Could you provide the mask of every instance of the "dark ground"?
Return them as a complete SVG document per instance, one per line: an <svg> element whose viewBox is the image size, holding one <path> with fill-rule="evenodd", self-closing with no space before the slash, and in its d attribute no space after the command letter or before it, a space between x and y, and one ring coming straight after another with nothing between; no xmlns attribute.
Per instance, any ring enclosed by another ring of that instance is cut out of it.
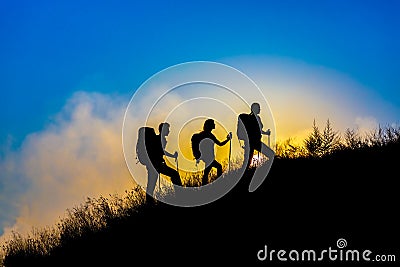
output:
<svg viewBox="0 0 400 267"><path fill-rule="evenodd" d="M400 260L399 223L398 213L399 199L399 151L398 147L341 152L333 156L322 159L275 159L266 181L253 193L246 192L248 178L244 177L241 183L225 196L210 204L198 207L187 208L170 206L163 204L142 208L136 216L118 223L101 233L68 244L53 253L53 256L35 260L30 258L26 266L137 266L147 264L154 266L159 265L178 266L229 266L266 266L299 265L299 262L279 262L275 254L273 263L268 260L262 262L257 259L257 252L267 244L269 250L298 250L311 249L319 252L330 247L337 250L336 241L340 238L346 239L347 247L343 249L372 250L371 259L377 254L396 255L397 264ZM329 261L326 254L323 265L345 264L346 262ZM393 266L396 264L387 262L380 266ZM347 262L351 266L359 264L353 262ZM317 265L312 262L302 263L309 265Z"/></svg>

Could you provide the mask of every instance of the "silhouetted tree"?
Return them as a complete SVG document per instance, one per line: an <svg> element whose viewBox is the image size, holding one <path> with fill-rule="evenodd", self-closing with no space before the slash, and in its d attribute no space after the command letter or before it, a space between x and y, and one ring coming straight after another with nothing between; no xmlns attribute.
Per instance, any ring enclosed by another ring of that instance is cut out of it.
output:
<svg viewBox="0 0 400 267"><path fill-rule="evenodd" d="M348 127L344 135L344 145L346 148L355 149L362 148L360 147L364 146L364 143L362 139L359 135L358 132L353 129L354 130L350 130Z"/></svg>
<svg viewBox="0 0 400 267"><path fill-rule="evenodd" d="M340 136L337 131L334 131L328 118L325 128L322 133L316 124L314 118L312 131L309 135L304 142L306 150L308 155L312 157L321 157L325 155L329 154L333 152L341 147L341 140Z"/></svg>
<svg viewBox="0 0 400 267"><path fill-rule="evenodd" d="M312 157L320 157L322 153L323 139L322 135L314 119L313 123L313 127L312 131L305 140L304 142L306 150L307 150L307 154Z"/></svg>
<svg viewBox="0 0 400 267"><path fill-rule="evenodd" d="M396 127L397 126L387 126L383 128L380 125L379 127L367 135L366 141L369 146L380 147L385 146L390 144L399 143L400 137L400 126Z"/></svg>
<svg viewBox="0 0 400 267"><path fill-rule="evenodd" d="M321 154L324 155L329 154L340 148L341 144L341 140L340 136L337 131L334 131L332 127L329 119L328 118L326 125L322 134L322 141Z"/></svg>

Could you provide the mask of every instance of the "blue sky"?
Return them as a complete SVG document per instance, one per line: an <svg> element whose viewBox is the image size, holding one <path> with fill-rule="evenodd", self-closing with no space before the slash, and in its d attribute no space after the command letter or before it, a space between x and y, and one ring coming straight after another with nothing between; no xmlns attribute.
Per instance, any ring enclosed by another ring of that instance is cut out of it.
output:
<svg viewBox="0 0 400 267"><path fill-rule="evenodd" d="M236 56L261 56L265 55L289 58L337 70L377 92L385 99L399 107L400 103L399 83L400 56L399 1L197 1L137 1L2 1L0 5L0 84L2 95L0 102L0 144L7 142L7 136L12 136L15 144L19 144L27 133L40 130L64 104L67 98L79 89L110 93L129 94L150 76L156 72L171 65L192 60L213 60L217 61Z"/></svg>
<svg viewBox="0 0 400 267"><path fill-rule="evenodd" d="M399 123L400 105L400 15L400 1L343 1L178 1L15 1L0 1L0 237L14 226L19 230L53 222L68 208L81 202L87 196L96 197L116 189L122 192L132 184L121 151L121 122L126 105L135 90L152 75L172 65L195 60L215 61L230 64L242 70L248 70L264 83L277 89L269 91L274 99L273 110L277 126L303 136L317 115L321 121L336 114L343 127L351 127L350 123L367 126L376 123Z"/></svg>

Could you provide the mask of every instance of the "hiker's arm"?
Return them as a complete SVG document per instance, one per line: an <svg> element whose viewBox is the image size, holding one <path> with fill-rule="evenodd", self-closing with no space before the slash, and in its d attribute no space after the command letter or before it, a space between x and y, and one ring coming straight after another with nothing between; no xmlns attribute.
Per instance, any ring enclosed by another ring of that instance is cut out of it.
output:
<svg viewBox="0 0 400 267"><path fill-rule="evenodd" d="M219 141L214 135L213 138L215 140L213 140L217 145L222 146L226 144L230 139L230 134L228 134L227 139L221 142L222 141Z"/></svg>
<svg viewBox="0 0 400 267"><path fill-rule="evenodd" d="M270 135L271 133L270 129L267 129L267 131L264 131L261 129L262 134L266 135Z"/></svg>
<svg viewBox="0 0 400 267"><path fill-rule="evenodd" d="M169 153L166 149L166 144L167 142L165 138L163 139L161 139L161 145L164 155L169 156L167 157L177 158L178 154L175 150L175 153L173 154Z"/></svg>
<svg viewBox="0 0 400 267"><path fill-rule="evenodd" d="M264 131L263 128L263 124L259 116L257 114L257 119L261 132L261 134L266 135L270 135L271 133L270 129L267 129L267 131Z"/></svg>
<svg viewBox="0 0 400 267"><path fill-rule="evenodd" d="M177 158L178 154L176 150L174 154L169 153L168 151L164 150L164 154L169 157L176 158Z"/></svg>

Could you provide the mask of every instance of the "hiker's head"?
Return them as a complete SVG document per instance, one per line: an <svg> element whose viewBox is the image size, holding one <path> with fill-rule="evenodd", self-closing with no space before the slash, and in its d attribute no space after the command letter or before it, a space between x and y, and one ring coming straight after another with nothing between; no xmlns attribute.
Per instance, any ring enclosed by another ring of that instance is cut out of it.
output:
<svg viewBox="0 0 400 267"><path fill-rule="evenodd" d="M213 119L207 119L204 124L203 126L203 130L206 131L213 131L211 130L215 129L215 124Z"/></svg>
<svg viewBox="0 0 400 267"><path fill-rule="evenodd" d="M170 124L166 122L162 122L164 123L160 123L159 126L159 131L160 135L164 136L168 136L168 135L170 132Z"/></svg>
<svg viewBox="0 0 400 267"><path fill-rule="evenodd" d="M253 103L251 106L251 112L254 114L259 114L260 112L260 107L259 103Z"/></svg>

